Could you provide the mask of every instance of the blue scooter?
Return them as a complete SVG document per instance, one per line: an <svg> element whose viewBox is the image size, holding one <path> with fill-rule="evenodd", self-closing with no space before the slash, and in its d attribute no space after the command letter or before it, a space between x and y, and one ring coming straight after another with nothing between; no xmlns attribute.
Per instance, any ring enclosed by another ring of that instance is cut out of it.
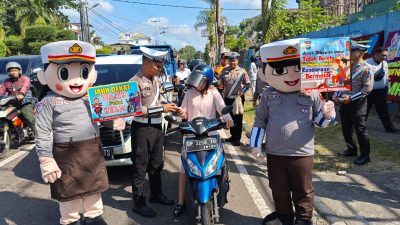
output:
<svg viewBox="0 0 400 225"><path fill-rule="evenodd" d="M184 140L181 158L185 171L192 188L192 192L198 209L196 219L204 225L208 225L218 223L220 218L219 209L223 207L227 201L227 194L229 190L229 176L222 141L219 135L208 136L209 132L219 130L226 126L225 122L218 118L209 120L203 117L199 117L187 122L181 122L178 127L170 129L169 133L180 131L184 136ZM164 118L173 123L177 123L177 118L169 115ZM222 115L227 114L232 110L232 106L227 106L222 111Z"/></svg>

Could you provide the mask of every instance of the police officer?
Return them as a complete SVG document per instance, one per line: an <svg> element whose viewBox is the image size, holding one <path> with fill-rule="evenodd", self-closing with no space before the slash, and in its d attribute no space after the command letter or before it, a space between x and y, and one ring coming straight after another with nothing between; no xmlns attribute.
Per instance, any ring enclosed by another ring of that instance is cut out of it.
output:
<svg viewBox="0 0 400 225"><path fill-rule="evenodd" d="M167 104L160 93L161 89L159 79L155 79L161 74L164 62L164 57L168 53L150 49L142 46L140 49L143 53L143 62L140 71L130 81L137 81L140 91L143 115L133 118L131 129L132 137L132 151L131 158L133 163L132 180L132 188L134 204L133 212L137 213L142 216L150 218L156 216L156 212L147 206L144 194L144 185L146 172L148 171L150 188L150 197L149 201L153 203L158 203L171 206L174 202L165 196L162 191L161 176L161 172L163 168L164 158L163 146L164 140L161 125L162 120L160 115L164 112L175 112L178 107L174 104Z"/></svg>
<svg viewBox="0 0 400 225"><path fill-rule="evenodd" d="M341 91L336 93L333 97L336 103L340 105L339 113L341 118L342 132L348 149L338 154L341 156L357 156L357 147L353 140L353 126L360 146L360 156L352 162L358 165L362 165L370 162L370 144L366 127L367 105L367 96L371 91L373 87L373 72L369 65L363 60L364 52L370 47L368 46L359 44L355 41L351 41L351 73L352 77L351 86L351 91Z"/></svg>
<svg viewBox="0 0 400 225"><path fill-rule="evenodd" d="M228 62L229 66L223 69L220 74L220 79L219 84L224 86L223 96L226 106L232 105L237 106L238 103L242 105L237 107L243 107L245 99L244 94L249 90L250 86L250 80L247 71L239 66L239 59L240 55L236 52L231 52L229 56L229 60ZM230 128L231 137L224 140L235 146L240 146L241 142L240 143L241 138L243 118L243 112L235 112L235 108L231 114L234 121L235 126Z"/></svg>

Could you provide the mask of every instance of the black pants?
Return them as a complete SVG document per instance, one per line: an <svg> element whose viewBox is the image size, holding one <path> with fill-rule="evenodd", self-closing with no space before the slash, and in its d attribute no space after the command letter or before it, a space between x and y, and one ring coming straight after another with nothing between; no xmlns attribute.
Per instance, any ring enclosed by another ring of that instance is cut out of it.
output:
<svg viewBox="0 0 400 225"><path fill-rule="evenodd" d="M373 105L375 104L375 108L382 123L385 129L393 129L393 125L390 119L387 105L387 101L386 97L388 89L387 87L383 89L380 89L372 90L368 96L367 113L367 118Z"/></svg>
<svg viewBox="0 0 400 225"><path fill-rule="evenodd" d="M243 122L243 114L237 115L233 115L232 111L230 114L234 122L234 126L230 128L230 133L233 140L234 141L240 141L241 139L242 130ZM226 98L224 99L226 106L232 105L235 99ZM243 96L241 97L242 101L243 106L246 98Z"/></svg>
<svg viewBox="0 0 400 225"><path fill-rule="evenodd" d="M342 131L348 150L357 152L357 146L354 142L353 137L353 127L355 131L358 139L360 148L360 152L362 156L369 156L370 150L370 144L369 140L366 126L367 106L367 98L363 98L357 101L353 102L346 105L341 105L339 111L341 119Z"/></svg>
<svg viewBox="0 0 400 225"><path fill-rule="evenodd" d="M164 159L163 142L164 137L162 133L161 124L146 124L140 123L133 121L131 128L131 138L132 150L131 159L133 163L132 170L132 190L134 198L143 195L143 184L144 186L146 172L148 171L151 196L157 196L162 193L161 182L161 172L163 168Z"/></svg>

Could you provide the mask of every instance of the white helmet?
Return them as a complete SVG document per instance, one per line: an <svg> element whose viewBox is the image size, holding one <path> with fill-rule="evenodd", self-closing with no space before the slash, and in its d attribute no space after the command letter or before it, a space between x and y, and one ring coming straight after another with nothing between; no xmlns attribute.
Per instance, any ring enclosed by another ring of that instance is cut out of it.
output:
<svg viewBox="0 0 400 225"><path fill-rule="evenodd" d="M21 65L17 62L12 62L14 61L7 63L6 67L6 71L9 72L10 69L15 68L19 69L21 73L22 69Z"/></svg>

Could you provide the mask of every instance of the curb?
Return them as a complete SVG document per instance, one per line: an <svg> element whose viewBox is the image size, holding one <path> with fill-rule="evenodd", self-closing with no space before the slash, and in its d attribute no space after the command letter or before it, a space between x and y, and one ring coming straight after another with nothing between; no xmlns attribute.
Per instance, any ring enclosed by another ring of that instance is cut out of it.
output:
<svg viewBox="0 0 400 225"><path fill-rule="evenodd" d="M318 195L314 195L314 207L315 209L322 218L330 224L333 225L346 225L346 223L329 208ZM243 131L245 132L245 136L249 139L251 128L247 123L243 122Z"/></svg>

